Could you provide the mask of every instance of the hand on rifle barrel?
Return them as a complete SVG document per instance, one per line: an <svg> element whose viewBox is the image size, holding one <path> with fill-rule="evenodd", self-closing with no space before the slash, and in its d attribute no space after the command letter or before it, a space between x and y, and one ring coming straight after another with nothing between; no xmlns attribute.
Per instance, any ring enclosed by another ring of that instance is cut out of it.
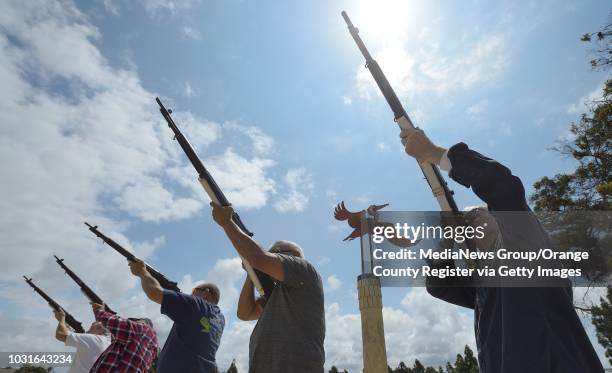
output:
<svg viewBox="0 0 612 373"><path fill-rule="evenodd" d="M215 222L223 228L224 228L231 224L234 211L232 206L221 206L213 202L210 203L212 210L212 215Z"/></svg>
<svg viewBox="0 0 612 373"><path fill-rule="evenodd" d="M138 277L141 277L147 274L148 272L145 264L142 260L138 258L134 258L134 260L130 261L129 264L130 269L132 273L133 274Z"/></svg>
<svg viewBox="0 0 612 373"><path fill-rule="evenodd" d="M410 129L402 129L400 135L402 144L405 146L405 150L407 154L415 158L420 162L425 161L435 164L438 164L445 151L446 150L433 144L424 132L418 128Z"/></svg>
<svg viewBox="0 0 612 373"><path fill-rule="evenodd" d="M65 312L61 309L57 310L54 310L54 315L57 321L60 322L64 322L65 320Z"/></svg>
<svg viewBox="0 0 612 373"><path fill-rule="evenodd" d="M95 316L96 315L105 309L104 304L92 303L92 308Z"/></svg>

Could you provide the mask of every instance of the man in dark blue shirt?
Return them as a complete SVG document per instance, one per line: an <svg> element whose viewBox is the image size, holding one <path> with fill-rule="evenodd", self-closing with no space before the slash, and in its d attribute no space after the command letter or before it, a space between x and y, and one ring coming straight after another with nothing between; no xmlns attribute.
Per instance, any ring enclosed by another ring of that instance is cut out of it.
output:
<svg viewBox="0 0 612 373"><path fill-rule="evenodd" d="M150 275L141 259L136 259L130 263L130 268L133 274L140 277L143 290L151 300L161 305L161 312L171 318L174 322L172 328L158 359L157 366L157 373L174 372L193 372L214 373L218 372L215 357L225 324L225 319L218 306L220 295L219 287L211 283L206 283L196 286L190 295L179 292L163 289L154 277Z"/></svg>
<svg viewBox="0 0 612 373"><path fill-rule="evenodd" d="M474 309L476 340L481 373L514 373L518 372L561 373L603 372L603 368L573 306L571 287L455 287L449 282L448 286L428 287L428 292L438 298L450 303ZM519 211L530 212L523 185L520 179L512 174L505 166L470 149L463 143L456 144L447 150L432 143L420 128L401 131L401 137L407 153L418 160L438 165L449 173L450 178L466 187L471 188L478 197L487 204L488 210L494 212ZM533 214L526 214L525 224L520 226L520 232L512 231L517 225L507 228L500 220L499 233L503 243L513 243L518 236L538 237L545 239L543 230ZM484 209L476 212L480 219L491 219L490 214Z"/></svg>

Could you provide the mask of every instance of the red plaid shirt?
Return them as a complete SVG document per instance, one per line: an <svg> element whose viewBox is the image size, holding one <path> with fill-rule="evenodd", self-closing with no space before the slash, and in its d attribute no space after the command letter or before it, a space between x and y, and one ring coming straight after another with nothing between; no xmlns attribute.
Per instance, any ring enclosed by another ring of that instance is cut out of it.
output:
<svg viewBox="0 0 612 373"><path fill-rule="evenodd" d="M103 373L110 372L147 372L158 352L158 345L155 331L149 326L139 322L122 318L112 313L102 310L96 314L96 319L104 324L111 333L113 337L112 343L100 356L94 364L90 371Z"/></svg>

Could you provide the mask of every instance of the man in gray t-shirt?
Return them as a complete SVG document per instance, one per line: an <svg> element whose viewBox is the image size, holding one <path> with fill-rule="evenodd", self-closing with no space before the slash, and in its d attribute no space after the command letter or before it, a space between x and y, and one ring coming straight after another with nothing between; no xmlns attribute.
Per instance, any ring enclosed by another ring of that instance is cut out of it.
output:
<svg viewBox="0 0 612 373"><path fill-rule="evenodd" d="M305 259L301 249L297 244L289 241L276 241L269 251L265 251L250 237L242 232L232 219L233 209L212 204L214 220L221 226L240 255L256 269L269 275L276 281L273 291L268 295L268 300L265 307L255 300L254 287L248 276L241 291L237 313L241 320L258 320L250 338L249 351L249 373L265 372L320 373L324 371L325 354L324 349L325 326L323 288L321 278L315 268Z"/></svg>

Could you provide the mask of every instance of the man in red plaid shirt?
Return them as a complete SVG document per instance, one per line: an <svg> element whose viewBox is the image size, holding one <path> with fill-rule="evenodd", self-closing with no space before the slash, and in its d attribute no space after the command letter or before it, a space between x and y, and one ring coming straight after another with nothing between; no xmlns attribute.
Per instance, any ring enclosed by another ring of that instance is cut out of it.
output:
<svg viewBox="0 0 612 373"><path fill-rule="evenodd" d="M105 311L104 306L100 304L93 304L92 306L97 321L100 321L109 330L112 335L112 343L100 356L93 366L90 372L147 372L151 366L158 352L157 338L150 319L128 319L120 317L112 313Z"/></svg>

